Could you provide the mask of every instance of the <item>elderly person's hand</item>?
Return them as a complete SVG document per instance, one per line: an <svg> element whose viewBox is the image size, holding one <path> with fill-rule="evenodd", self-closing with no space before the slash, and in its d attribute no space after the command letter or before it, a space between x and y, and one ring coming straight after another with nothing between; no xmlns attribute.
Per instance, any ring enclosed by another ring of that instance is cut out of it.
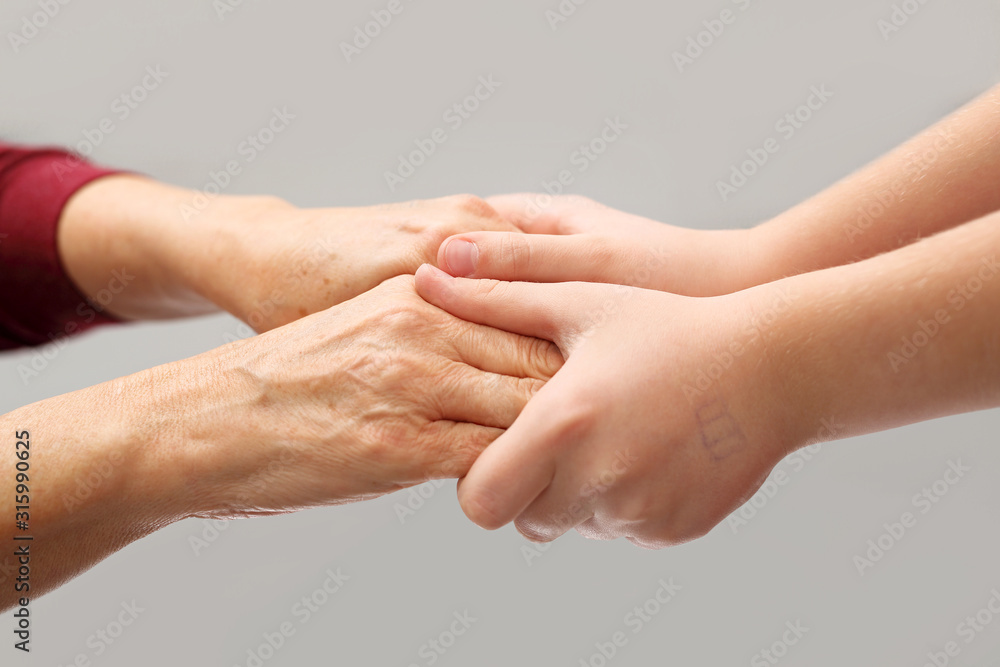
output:
<svg viewBox="0 0 1000 667"><path fill-rule="evenodd" d="M516 231L516 227L499 216L484 200L465 194L440 199L358 208L299 208L274 197L217 196L213 198L136 176L116 175L97 180L77 192L67 204L59 228L59 252L70 275L86 295L100 294L116 271L130 276L129 284L106 305L108 312L125 319L165 318L227 310L260 333L346 301L391 278L414 273L422 263L433 262L441 243L449 236L468 231Z"/></svg>
<svg viewBox="0 0 1000 667"><path fill-rule="evenodd" d="M359 297L262 335L128 377L30 405L0 417L1 431L24 441L29 460L25 482L32 498L30 521L37 546L32 560L32 598L53 588L128 543L177 520L192 516L231 518L276 513L371 498L432 479L464 476L479 454L512 423L528 400L561 365L562 358L553 344L462 321L425 302L414 292L412 275L389 280ZM14 518L14 494L0 497L0 511ZM12 605L15 588L5 585L0 593L0 608ZM10 542L14 521L0 531L0 537Z"/></svg>

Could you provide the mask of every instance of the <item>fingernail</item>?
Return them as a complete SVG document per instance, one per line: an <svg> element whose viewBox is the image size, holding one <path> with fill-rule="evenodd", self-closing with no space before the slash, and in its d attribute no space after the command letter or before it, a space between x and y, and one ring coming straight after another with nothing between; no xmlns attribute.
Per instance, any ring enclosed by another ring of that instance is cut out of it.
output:
<svg viewBox="0 0 1000 667"><path fill-rule="evenodd" d="M458 277L464 277L472 275L477 267L479 252L476 244L460 239L456 239L449 242L445 249L444 256L447 270L452 275Z"/></svg>

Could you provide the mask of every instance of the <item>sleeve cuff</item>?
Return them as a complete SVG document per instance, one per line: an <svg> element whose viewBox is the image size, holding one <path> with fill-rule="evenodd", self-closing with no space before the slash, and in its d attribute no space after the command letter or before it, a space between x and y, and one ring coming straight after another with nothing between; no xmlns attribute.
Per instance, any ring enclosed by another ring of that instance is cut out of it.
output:
<svg viewBox="0 0 1000 667"><path fill-rule="evenodd" d="M0 349L45 344L99 325L117 321L81 293L66 273L57 250L57 230L62 211L71 196L84 186L99 178L121 172L95 167L77 156L56 150L0 150L0 267Z"/></svg>

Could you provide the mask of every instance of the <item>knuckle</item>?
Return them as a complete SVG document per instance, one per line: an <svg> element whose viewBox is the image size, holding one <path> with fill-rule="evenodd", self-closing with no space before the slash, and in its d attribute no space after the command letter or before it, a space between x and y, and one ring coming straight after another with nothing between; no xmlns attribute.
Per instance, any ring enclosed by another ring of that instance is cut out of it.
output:
<svg viewBox="0 0 1000 667"><path fill-rule="evenodd" d="M656 514L658 510L657 504L649 494L635 491L629 492L626 484L619 487L624 493L614 494L608 500L608 512L619 523L632 526L639 530L649 525L651 519L658 518Z"/></svg>
<svg viewBox="0 0 1000 667"><path fill-rule="evenodd" d="M610 238L602 237L595 237L588 240L586 249L589 255L588 259L592 266L601 267L612 266L620 262L623 254L622 248L618 247L614 247Z"/></svg>
<svg viewBox="0 0 1000 667"><path fill-rule="evenodd" d="M425 454L427 478L431 479L436 478L455 479L464 477L484 449L497 437L487 428L477 429L474 434L464 434L460 436L453 433L442 434L438 427L430 429L425 429L420 439L421 447Z"/></svg>
<svg viewBox="0 0 1000 667"><path fill-rule="evenodd" d="M561 443L567 446L573 446L583 440L594 428L597 424L599 415L602 408L600 400L582 391L578 390L565 397L562 409L550 419L546 427L545 439L555 443Z"/></svg>
<svg viewBox="0 0 1000 667"><path fill-rule="evenodd" d="M523 235L509 233L503 235L500 240L498 256L500 266L505 268L510 273L514 275L523 275L531 269L532 263L532 249L529 240Z"/></svg>
<svg viewBox="0 0 1000 667"><path fill-rule="evenodd" d="M477 196L469 194L459 194L447 198L448 203L457 210L462 213L479 217L493 218L498 216L496 210L485 200Z"/></svg>
<svg viewBox="0 0 1000 667"><path fill-rule="evenodd" d="M527 356L528 366L526 370L531 379L549 380L560 370L564 362L564 358L556 345L546 340L535 338L527 338Z"/></svg>
<svg viewBox="0 0 1000 667"><path fill-rule="evenodd" d="M381 326L388 330L410 332L421 327L427 323L427 316L417 307L413 304L407 303L401 303L387 306L380 316Z"/></svg>
<svg viewBox="0 0 1000 667"><path fill-rule="evenodd" d="M480 298L485 301L496 301L501 302L505 301L509 294L510 287L508 283L496 280L481 280L476 282L476 289L478 290Z"/></svg>
<svg viewBox="0 0 1000 667"><path fill-rule="evenodd" d="M545 383L544 381L532 378L517 378L516 380L525 404L539 392L544 387Z"/></svg>
<svg viewBox="0 0 1000 667"><path fill-rule="evenodd" d="M703 538L714 528L715 523L700 521L692 522L671 520L671 518L662 519L654 514L647 516L646 520L637 522L636 528L632 531L634 539L639 541L644 548L651 549L662 549L679 545Z"/></svg>
<svg viewBox="0 0 1000 667"><path fill-rule="evenodd" d="M636 537L629 537L628 541L634 545L647 550L661 550L673 545L672 542L663 541L655 539L648 539Z"/></svg>

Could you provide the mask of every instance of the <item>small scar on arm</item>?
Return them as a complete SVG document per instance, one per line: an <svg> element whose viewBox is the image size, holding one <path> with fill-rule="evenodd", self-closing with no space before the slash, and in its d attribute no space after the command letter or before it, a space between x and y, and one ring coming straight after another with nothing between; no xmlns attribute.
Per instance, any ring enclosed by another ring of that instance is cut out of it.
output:
<svg viewBox="0 0 1000 667"><path fill-rule="evenodd" d="M730 412L725 402L720 399L716 398L697 406L695 410L702 443L714 461L719 462L744 449L747 444L746 438L739 424Z"/></svg>

